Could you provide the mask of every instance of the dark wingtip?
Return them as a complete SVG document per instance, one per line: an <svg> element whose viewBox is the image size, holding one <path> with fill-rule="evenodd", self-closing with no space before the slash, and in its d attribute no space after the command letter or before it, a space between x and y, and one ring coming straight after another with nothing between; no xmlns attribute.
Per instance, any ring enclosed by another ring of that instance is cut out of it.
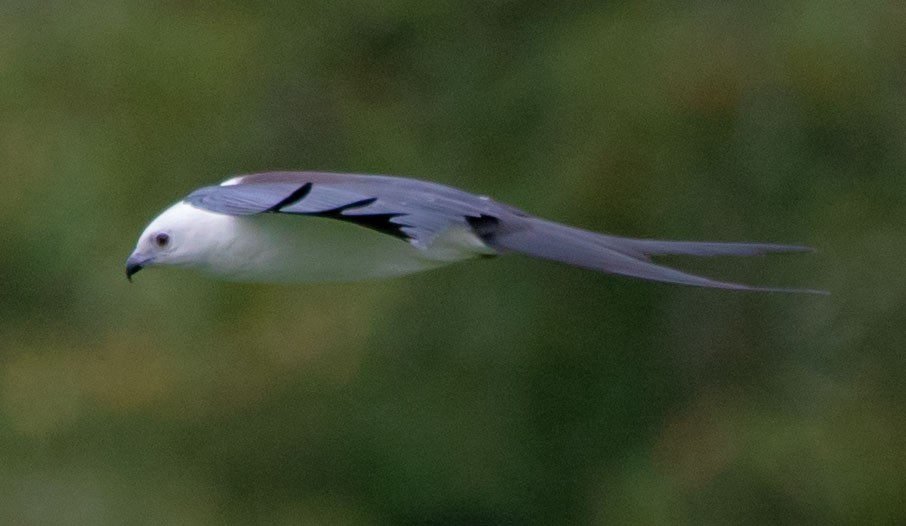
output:
<svg viewBox="0 0 906 526"><path fill-rule="evenodd" d="M764 287L743 286L736 290L744 290L760 292L775 292L782 293L805 294L828 296L831 295L830 291L821 289L786 288L778 287Z"/></svg>
<svg viewBox="0 0 906 526"><path fill-rule="evenodd" d="M778 245L764 244L762 249L757 253L760 255L772 255L813 253L817 250L812 247L804 245Z"/></svg>
<svg viewBox="0 0 906 526"><path fill-rule="evenodd" d="M818 251L813 247L802 245L794 245L793 248L793 252L806 253L813 253Z"/></svg>

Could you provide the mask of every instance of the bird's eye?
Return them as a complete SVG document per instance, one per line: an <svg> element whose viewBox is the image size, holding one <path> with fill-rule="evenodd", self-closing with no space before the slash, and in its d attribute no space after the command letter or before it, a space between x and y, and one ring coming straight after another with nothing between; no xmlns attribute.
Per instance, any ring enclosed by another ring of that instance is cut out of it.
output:
<svg viewBox="0 0 906 526"><path fill-rule="evenodd" d="M166 233L161 232L156 234L153 239L155 243L158 247L163 248L168 245L170 240L170 236Z"/></svg>

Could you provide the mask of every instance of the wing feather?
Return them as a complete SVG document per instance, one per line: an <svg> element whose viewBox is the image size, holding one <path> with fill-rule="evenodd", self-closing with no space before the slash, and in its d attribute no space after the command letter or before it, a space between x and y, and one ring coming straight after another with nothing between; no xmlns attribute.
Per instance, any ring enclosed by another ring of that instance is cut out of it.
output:
<svg viewBox="0 0 906 526"><path fill-rule="evenodd" d="M200 188L184 200L194 206L221 214L242 215L277 213L324 217L346 221L406 240L418 247L427 248L441 234L456 228L469 229L490 247L500 252L515 252L608 273L644 279L695 286L728 289L820 293L825 291L760 287L713 280L652 263L649 257L664 255L719 256L751 256L769 253L802 252L812 249L797 245L671 241L626 238L596 233L536 218L502 203L439 184L399 177L313 172L272 172L233 178L223 185Z"/></svg>
<svg viewBox="0 0 906 526"><path fill-rule="evenodd" d="M279 213L326 217L348 221L385 233L406 239L418 246L427 247L440 234L452 228L469 228L466 218L490 212L501 213L510 209L504 205L438 184L389 176L368 176L311 172L278 172L233 178L225 185L204 187L191 193L185 200L188 204L213 212L231 215L250 215L264 213Z"/></svg>

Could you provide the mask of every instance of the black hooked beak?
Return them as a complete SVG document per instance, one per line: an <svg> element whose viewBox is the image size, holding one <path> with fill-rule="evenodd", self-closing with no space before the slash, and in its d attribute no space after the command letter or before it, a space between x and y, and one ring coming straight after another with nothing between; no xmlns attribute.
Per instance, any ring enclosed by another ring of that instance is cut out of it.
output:
<svg viewBox="0 0 906 526"><path fill-rule="evenodd" d="M136 273L142 269L146 264L150 262L151 258L146 257L134 254L127 259L126 266L126 274L127 278L131 283L131 277Z"/></svg>

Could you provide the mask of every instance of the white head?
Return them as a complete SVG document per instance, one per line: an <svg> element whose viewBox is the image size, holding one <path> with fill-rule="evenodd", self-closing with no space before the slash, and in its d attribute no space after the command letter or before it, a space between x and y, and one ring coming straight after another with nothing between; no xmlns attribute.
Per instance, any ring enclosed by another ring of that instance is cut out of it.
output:
<svg viewBox="0 0 906 526"><path fill-rule="evenodd" d="M194 207L184 202L179 202L163 212L148 225L141 235L134 250L126 262L127 279L143 268L154 265L205 266L223 249L230 244L232 216L209 212Z"/></svg>

